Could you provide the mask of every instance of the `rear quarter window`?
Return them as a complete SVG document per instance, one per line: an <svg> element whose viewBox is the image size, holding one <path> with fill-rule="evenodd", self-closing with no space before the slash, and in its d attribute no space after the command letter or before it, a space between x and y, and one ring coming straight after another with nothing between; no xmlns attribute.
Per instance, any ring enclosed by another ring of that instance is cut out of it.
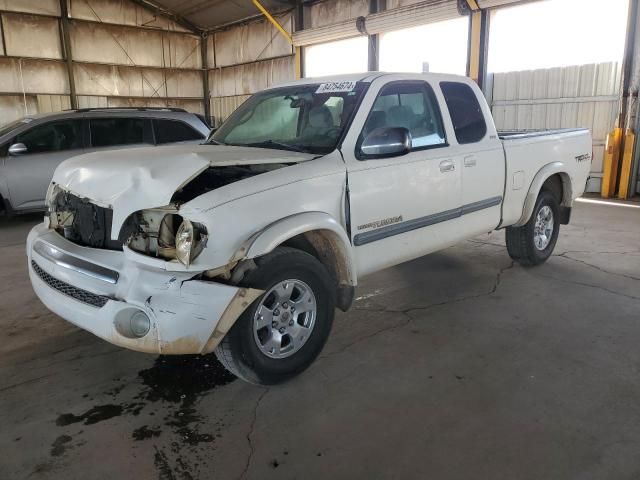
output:
<svg viewBox="0 0 640 480"><path fill-rule="evenodd" d="M478 142L484 138L487 132L487 128L483 112L474 91L466 84L458 82L441 82L440 85L446 104L450 114L458 144L466 144Z"/></svg>
<svg viewBox="0 0 640 480"><path fill-rule="evenodd" d="M204 135L182 121L170 120L154 120L153 121L156 143L161 144L204 139Z"/></svg>

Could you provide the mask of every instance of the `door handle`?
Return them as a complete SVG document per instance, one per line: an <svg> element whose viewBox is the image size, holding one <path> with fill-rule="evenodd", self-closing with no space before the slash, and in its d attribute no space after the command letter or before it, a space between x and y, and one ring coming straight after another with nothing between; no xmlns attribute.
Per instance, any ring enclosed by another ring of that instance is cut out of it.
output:
<svg viewBox="0 0 640 480"><path fill-rule="evenodd" d="M464 158L464 166L467 167L472 167L476 166L476 158L473 156L468 156Z"/></svg>
<svg viewBox="0 0 640 480"><path fill-rule="evenodd" d="M455 163L451 160L444 160L440 162L439 167L441 172L450 172L455 170Z"/></svg>

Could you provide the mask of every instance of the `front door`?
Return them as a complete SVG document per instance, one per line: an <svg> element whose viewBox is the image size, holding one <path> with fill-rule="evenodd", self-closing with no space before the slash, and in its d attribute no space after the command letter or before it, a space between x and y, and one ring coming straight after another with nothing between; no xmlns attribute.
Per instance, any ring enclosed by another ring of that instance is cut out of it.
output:
<svg viewBox="0 0 640 480"><path fill-rule="evenodd" d="M60 120L38 125L18 135L11 143L23 143L27 149L25 153L16 155L8 155L5 159L5 169L12 208L16 210L24 210L44 207L46 193L53 176L54 171L61 162L76 155L83 153L82 119L76 120Z"/></svg>
<svg viewBox="0 0 640 480"><path fill-rule="evenodd" d="M426 81L389 81L376 89L373 83L360 110L368 111L365 123L356 143L354 157L348 159L348 178L351 234L356 253L359 276L420 256L456 242L459 238L455 224L461 199L461 168L459 158L450 154L445 128L435 92ZM404 127L410 131L413 147L409 154L388 158L365 158L358 147L370 132L380 127Z"/></svg>

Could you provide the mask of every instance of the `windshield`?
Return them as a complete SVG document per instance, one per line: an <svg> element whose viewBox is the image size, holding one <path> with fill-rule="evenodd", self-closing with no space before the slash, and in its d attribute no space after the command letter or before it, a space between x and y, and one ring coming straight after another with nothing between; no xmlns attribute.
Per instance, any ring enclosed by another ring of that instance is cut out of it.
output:
<svg viewBox="0 0 640 480"><path fill-rule="evenodd" d="M10 132L14 129L19 125L21 124L25 124L30 122L33 120L30 118L23 118L10 123L2 127L0 127L0 137Z"/></svg>
<svg viewBox="0 0 640 480"><path fill-rule="evenodd" d="M351 81L330 83L301 85L275 89L255 94L239 107L209 139L210 143L280 149L325 154L334 150L348 125L367 84Z"/></svg>

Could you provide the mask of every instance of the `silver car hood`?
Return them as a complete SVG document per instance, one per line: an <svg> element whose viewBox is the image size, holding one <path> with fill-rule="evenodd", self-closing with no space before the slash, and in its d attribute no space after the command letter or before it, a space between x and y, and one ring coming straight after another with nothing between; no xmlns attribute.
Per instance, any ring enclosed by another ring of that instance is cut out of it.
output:
<svg viewBox="0 0 640 480"><path fill-rule="evenodd" d="M113 219L112 230L116 236L125 220L130 214L139 210L164 206L169 204L174 192L211 166L249 165L275 163L297 163L313 159L316 155L270 149L216 145L178 145L169 147L154 147L93 153L77 156L63 162L54 173L53 182L73 194L91 201L101 206L113 209Z"/></svg>

